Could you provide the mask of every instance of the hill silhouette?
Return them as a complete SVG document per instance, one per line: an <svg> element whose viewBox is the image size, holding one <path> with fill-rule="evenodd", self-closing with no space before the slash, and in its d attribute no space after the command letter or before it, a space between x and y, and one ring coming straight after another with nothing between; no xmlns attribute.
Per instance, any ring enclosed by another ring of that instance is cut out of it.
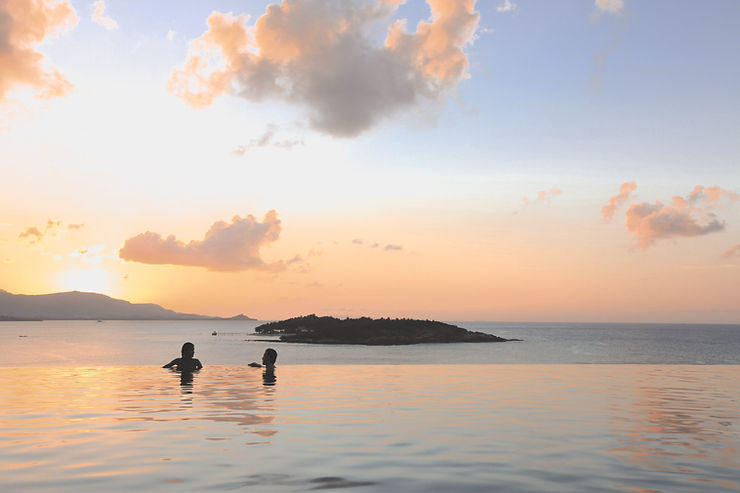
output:
<svg viewBox="0 0 740 493"><path fill-rule="evenodd" d="M176 312L151 303L131 303L125 300L115 299L103 294L76 291L39 295L16 295L0 289L0 321L23 320L176 320L255 320L244 315L228 318L213 317L202 315Z"/></svg>

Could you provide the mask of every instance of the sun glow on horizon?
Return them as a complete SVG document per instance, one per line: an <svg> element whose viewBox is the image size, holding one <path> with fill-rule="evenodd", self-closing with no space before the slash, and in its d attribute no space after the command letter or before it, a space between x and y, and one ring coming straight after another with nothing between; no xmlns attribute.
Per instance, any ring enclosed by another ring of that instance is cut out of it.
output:
<svg viewBox="0 0 740 493"><path fill-rule="evenodd" d="M105 269L98 268L96 269L75 269L63 271L58 274L56 281L56 285L60 291L71 291L92 292L106 294L112 294L114 274Z"/></svg>

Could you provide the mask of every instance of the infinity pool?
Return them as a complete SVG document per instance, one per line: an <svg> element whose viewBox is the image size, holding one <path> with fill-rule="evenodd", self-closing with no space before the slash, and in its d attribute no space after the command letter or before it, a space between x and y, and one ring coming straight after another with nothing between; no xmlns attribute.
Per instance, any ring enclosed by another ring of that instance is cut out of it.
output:
<svg viewBox="0 0 740 493"><path fill-rule="evenodd" d="M190 379L157 367L43 368L4 368L0 374L0 486L3 491L196 491L211 490L298 491L332 489L362 492L441 491L589 491L737 491L740 487L740 366L569 365L474 365L312 366L279 366L274 378L263 378L262 370L245 367L207 367Z"/></svg>

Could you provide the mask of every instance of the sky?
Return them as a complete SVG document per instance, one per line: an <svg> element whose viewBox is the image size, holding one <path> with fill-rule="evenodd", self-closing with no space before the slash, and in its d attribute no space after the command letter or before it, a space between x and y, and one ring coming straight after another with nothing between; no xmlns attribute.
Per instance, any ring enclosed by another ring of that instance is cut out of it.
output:
<svg viewBox="0 0 740 493"><path fill-rule="evenodd" d="M144 1L0 0L0 288L19 295L84 290L191 313L278 319L312 313L339 316L408 317L447 320L740 323L740 51L740 2L721 0L699 5L692 1L580 0L426 0Z"/></svg>

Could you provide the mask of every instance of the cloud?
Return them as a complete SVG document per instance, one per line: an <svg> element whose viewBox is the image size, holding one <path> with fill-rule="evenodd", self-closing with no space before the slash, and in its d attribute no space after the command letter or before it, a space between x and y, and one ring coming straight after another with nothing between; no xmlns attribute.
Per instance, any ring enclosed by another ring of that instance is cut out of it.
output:
<svg viewBox="0 0 740 493"><path fill-rule="evenodd" d="M304 111L312 128L337 137L353 137L372 127L385 118L424 100L435 100L454 87L466 74L468 62L463 48L473 41L479 17L474 8L476 0L426 0L431 9L431 19L417 23L416 32L407 32L405 20L400 20L387 27L390 17L402 1L352 0L328 2L324 0L285 0L280 4L273 4L248 28L248 17L214 11L207 19L208 29L202 36L191 42L188 56L183 67L174 71L169 82L169 90L195 108L208 106L221 94L230 93L254 102L277 100L298 106ZM375 25L385 21L385 43L376 42Z"/></svg>
<svg viewBox="0 0 740 493"><path fill-rule="evenodd" d="M524 196L523 201L524 205L528 205L534 203L548 201L557 196L563 194L562 190L554 187L549 191L539 191L535 199L530 199Z"/></svg>
<svg viewBox="0 0 740 493"><path fill-rule="evenodd" d="M360 238L354 238L351 243L355 245L368 245L372 249L377 249L381 244L377 242L370 243ZM391 244L389 243L384 246L383 251L398 251L403 249L402 245Z"/></svg>
<svg viewBox="0 0 740 493"><path fill-rule="evenodd" d="M637 187L636 182L626 182L621 185L619 194L610 198L607 204L602 207L601 211L605 222L609 223L618 209L626 202L630 195Z"/></svg>
<svg viewBox="0 0 740 493"><path fill-rule="evenodd" d="M709 187L698 186L685 197L675 196L670 204L666 205L658 201L651 203L645 202L631 205L626 213L626 230L634 235L640 248L646 248L652 245L656 240L679 237L691 237L700 236L724 230L725 226L724 222L720 221L712 211L724 201L731 202L740 198L737 193L729 192L717 186Z"/></svg>
<svg viewBox="0 0 740 493"><path fill-rule="evenodd" d="M44 233L40 231L37 227L29 227L23 232L19 235L19 239L29 238L31 243L35 243L40 241L44 238Z"/></svg>
<svg viewBox="0 0 740 493"><path fill-rule="evenodd" d="M104 259L116 259L116 251L105 251L106 247L104 244L98 244L87 247L82 247L69 254L68 257L78 259L91 264L101 264Z"/></svg>
<svg viewBox="0 0 740 493"><path fill-rule="evenodd" d="M597 9L597 13L602 14L606 13L611 14L620 14L624 6L623 0L595 0L595 8Z"/></svg>
<svg viewBox="0 0 740 493"><path fill-rule="evenodd" d="M740 257L740 244L736 244L726 251L723 256L727 258L736 257Z"/></svg>
<svg viewBox="0 0 740 493"><path fill-rule="evenodd" d="M78 230L84 227L84 224L70 224L66 227L71 230Z"/></svg>
<svg viewBox="0 0 740 493"><path fill-rule="evenodd" d="M34 48L46 39L57 35L73 27L79 21L75 11L67 0L56 1L44 0L0 0L0 103L5 102L9 91L17 87L27 86L33 89L37 98L46 99L63 96L72 88L72 84L57 70L46 67L47 61L43 55Z"/></svg>
<svg viewBox="0 0 740 493"><path fill-rule="evenodd" d="M55 235L58 228L61 228L61 221L55 221L48 219L45 227L41 228L34 226L29 227L21 233L19 235L18 239L21 240L27 239L31 245L43 241L47 234Z"/></svg>
<svg viewBox="0 0 740 493"><path fill-rule="evenodd" d="M93 3L94 11L91 17L92 21L109 30L114 30L118 29L118 25L116 21L110 17L104 14L107 7L103 0L99 0Z"/></svg>
<svg viewBox="0 0 740 493"><path fill-rule="evenodd" d="M150 264L165 264L203 267L215 271L241 271L253 269L266 270L281 270L284 266L283 262L268 264L264 262L260 256L260 249L267 244L278 240L281 230L281 222L273 210L268 212L261 223L252 214L245 217L235 216L230 224L223 221L218 221L212 225L202 241L191 241L187 244L171 235L165 238L156 233L147 231L127 240L119 252L119 257L124 260Z"/></svg>
<svg viewBox="0 0 740 493"><path fill-rule="evenodd" d="M718 186L709 187L697 186L687 197L688 205L694 206L699 204L710 210L716 208L723 202L729 203L740 199L740 195L736 193L728 191Z"/></svg>
<svg viewBox="0 0 740 493"><path fill-rule="evenodd" d="M512 3L510 0L504 0L504 3L496 7L496 11L500 13L512 13L516 12L518 8L517 4Z"/></svg>
<svg viewBox="0 0 740 493"><path fill-rule="evenodd" d="M232 150L232 154L238 156L242 156L250 150L254 148L259 148L271 146L282 149L290 149L298 145L303 145L304 141L297 139L273 140L277 129L277 126L270 124L264 134L257 138L253 139L248 143L243 145L238 146Z"/></svg>
<svg viewBox="0 0 740 493"><path fill-rule="evenodd" d="M172 30L168 30L167 35L168 36L166 36L169 41L173 41L175 37L176 33L176 31Z"/></svg>

